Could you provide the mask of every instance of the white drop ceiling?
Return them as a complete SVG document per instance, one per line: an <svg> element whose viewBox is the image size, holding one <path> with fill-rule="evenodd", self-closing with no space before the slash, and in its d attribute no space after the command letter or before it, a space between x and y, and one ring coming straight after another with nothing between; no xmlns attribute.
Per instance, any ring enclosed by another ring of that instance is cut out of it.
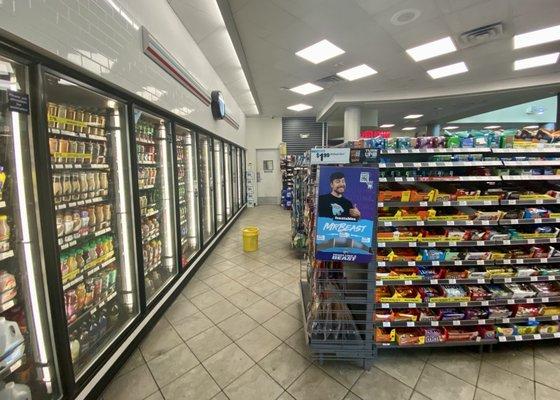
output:
<svg viewBox="0 0 560 400"><path fill-rule="evenodd" d="M560 24L560 1L552 0L228 0L244 53L252 82L261 105L260 114L264 116L340 116L340 105L354 103L375 107L391 99L391 115L385 106L379 108L379 123L416 111L396 100L411 100L437 97L439 93L474 93L489 89L503 90L527 86L542 86L542 97L546 97L560 88L560 63L514 72L514 60L556 52L560 47L560 41L514 50L512 35ZM214 0L168 0L233 94L247 95L239 85L240 70L231 67L221 53L222 29L208 22L199 7L200 3L213 3ZM351 82L343 81L326 86L325 90L305 96L289 91L293 87L333 75L342 70L365 63L379 72L374 75ZM451 35L459 51L415 63L404 50ZM296 52L325 38L345 50L344 54L316 65L297 57ZM497 22L503 22L503 34L496 39L479 45L466 45L458 39L462 32ZM464 60L470 70L466 73L434 80L425 71ZM394 25L390 20L398 11L412 9L420 12L418 19L403 25ZM298 103L310 104L314 108L298 113L290 111L285 108ZM472 106L472 98L456 96L453 105L458 110L465 104ZM487 102L498 108L504 106L497 98ZM539 90L530 90L524 98L541 95ZM434 118L434 113L427 112L421 123ZM441 108L449 107L448 102L442 101ZM510 104L512 96L504 96Z"/></svg>

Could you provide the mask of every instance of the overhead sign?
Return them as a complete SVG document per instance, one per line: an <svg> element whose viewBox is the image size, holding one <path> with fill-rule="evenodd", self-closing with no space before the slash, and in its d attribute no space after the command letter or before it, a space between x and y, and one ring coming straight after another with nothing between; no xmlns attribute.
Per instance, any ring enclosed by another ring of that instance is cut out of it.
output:
<svg viewBox="0 0 560 400"><path fill-rule="evenodd" d="M346 261L362 263L367 263L372 259L373 253L372 245L374 241L373 238L376 231L375 223L377 214L377 198L379 175L379 170L374 167L357 167L345 166L341 167L327 166L319 166L318 173L319 185L316 220L315 255L317 259L328 261Z"/></svg>
<svg viewBox="0 0 560 400"><path fill-rule="evenodd" d="M350 162L350 148L312 148L311 151L311 164L346 164Z"/></svg>

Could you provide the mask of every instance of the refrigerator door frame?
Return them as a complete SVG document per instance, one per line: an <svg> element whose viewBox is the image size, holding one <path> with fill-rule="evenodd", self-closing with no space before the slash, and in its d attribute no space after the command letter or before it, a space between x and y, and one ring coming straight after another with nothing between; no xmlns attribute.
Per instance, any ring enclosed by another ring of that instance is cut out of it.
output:
<svg viewBox="0 0 560 400"><path fill-rule="evenodd" d="M175 235L175 263L177 268L171 279L164 285L160 288L158 293L148 302L145 289L143 251L142 247L141 214L139 200L138 175L138 160L136 146L136 140L134 115L134 111L137 110L164 119L165 123L169 130L168 134L171 135L172 155L172 164L170 168L174 175L172 181L175 186L176 180L176 172L175 168L176 162L174 151L175 139L175 132L173 128L174 119L144 104L132 101L130 102L129 123L129 138L131 145L131 158L132 191L134 207L133 216L135 220L136 249L137 255L137 271L140 295L141 314L144 315L150 311L161 299L166 294L168 290L180 276L180 263L178 259L180 248L177 241L179 230ZM179 223L177 215L175 215L175 230ZM170 190L176 196L176 186ZM174 200L176 207L178 201L177 196Z"/></svg>
<svg viewBox="0 0 560 400"><path fill-rule="evenodd" d="M35 76L35 92L32 98L32 112L35 116L34 130L36 170L38 185L38 199L41 206L40 219L43 230L42 238L44 255L46 260L59 260L59 255L56 228L56 212L52 201L53 197L51 180L52 176L51 168L39 168L40 164L50 166L51 162L48 147L47 106L44 81L46 73L61 78L101 95L109 97L123 104L126 108L126 113L130 113L129 102L112 93L93 85L89 82L69 74L42 64L38 64ZM120 334L114 340L95 360L90 367L84 370L79 378L75 375L68 344L69 337L64 306L64 291L58 263L54 268L47 268L47 275L53 322L53 329L55 336L56 350L59 356L59 368L63 368L64 382L67 395L71 398L86 385L99 367L109 359L112 353L111 349L123 343L126 338L141 319L142 313L140 297L137 296L137 312L123 328ZM136 275L137 287L140 290L138 275Z"/></svg>
<svg viewBox="0 0 560 400"><path fill-rule="evenodd" d="M216 155L215 148L216 142L220 144L220 150L219 154L220 156L221 180L221 184L222 204L222 224L219 228L217 219L218 211L215 205L215 234L221 231L226 225L228 221L227 216L225 198L225 167L224 146L224 142L217 138L213 138L213 144L214 158ZM217 189L218 185L216 177L217 175L215 170L214 173L214 190L215 204L217 205ZM215 158L213 161L213 165L215 165Z"/></svg>

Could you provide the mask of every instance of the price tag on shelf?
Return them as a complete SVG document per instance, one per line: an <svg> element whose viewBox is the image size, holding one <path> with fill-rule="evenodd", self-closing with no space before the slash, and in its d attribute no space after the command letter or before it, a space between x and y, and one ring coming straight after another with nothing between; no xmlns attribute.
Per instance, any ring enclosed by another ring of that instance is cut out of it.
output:
<svg viewBox="0 0 560 400"><path fill-rule="evenodd" d="M449 284L456 284L456 279L449 279L448 282L449 280Z"/></svg>
<svg viewBox="0 0 560 400"><path fill-rule="evenodd" d="M457 320L453 320L453 325L456 326L457 326L461 325L461 321Z"/></svg>
<svg viewBox="0 0 560 400"><path fill-rule="evenodd" d="M437 321L431 321L431 326L439 326L439 322Z"/></svg>
<svg viewBox="0 0 560 400"><path fill-rule="evenodd" d="M498 338L499 342L504 342L506 341L506 337L502 336L499 336Z"/></svg>
<svg viewBox="0 0 560 400"><path fill-rule="evenodd" d="M387 303L382 303L381 306L383 309L387 309L389 308L389 304Z"/></svg>
<svg viewBox="0 0 560 400"><path fill-rule="evenodd" d="M378 281L376 281L376 286L382 286L384 285L384 281L382 280Z"/></svg>
<svg viewBox="0 0 560 400"><path fill-rule="evenodd" d="M410 261L406 263L409 265L407 266L415 266L416 264L416 262L414 261Z"/></svg>
<svg viewBox="0 0 560 400"><path fill-rule="evenodd" d="M455 260L454 265L461 266L463 265L463 261L461 260Z"/></svg>
<svg viewBox="0 0 560 400"><path fill-rule="evenodd" d="M490 222L489 220L483 220L482 222L481 220L481 225L487 226L491 223Z"/></svg>
<svg viewBox="0 0 560 400"><path fill-rule="evenodd" d="M534 334L533 338L536 340L540 340L542 339L541 334Z"/></svg>
<svg viewBox="0 0 560 400"><path fill-rule="evenodd" d="M508 306L509 305L515 304L515 300L511 299L508 299L507 302Z"/></svg>
<svg viewBox="0 0 560 400"><path fill-rule="evenodd" d="M481 306L487 306L489 305L489 301L481 301Z"/></svg>
<svg viewBox="0 0 560 400"><path fill-rule="evenodd" d="M551 320L554 321L558 321L560 317L559 315L553 315L552 317L551 315Z"/></svg>
<svg viewBox="0 0 560 400"><path fill-rule="evenodd" d="M465 220L465 225L474 225L474 221L468 220L466 222Z"/></svg>
<svg viewBox="0 0 560 400"><path fill-rule="evenodd" d="M537 320L536 319L535 317L529 317L528 320L529 322L533 322Z"/></svg>
<svg viewBox="0 0 560 400"><path fill-rule="evenodd" d="M459 201L459 206L466 206L467 204L467 202L465 201Z"/></svg>
<svg viewBox="0 0 560 400"><path fill-rule="evenodd" d="M448 221L445 223L449 226L453 226L455 225L455 221Z"/></svg>
<svg viewBox="0 0 560 400"><path fill-rule="evenodd" d="M538 224L542 223L542 219L541 218L538 218L534 219L534 221L537 225Z"/></svg>
<svg viewBox="0 0 560 400"><path fill-rule="evenodd" d="M504 277L504 282L507 283L511 283L512 281L512 279L508 277L506 277L505 279Z"/></svg>
<svg viewBox="0 0 560 400"><path fill-rule="evenodd" d="M530 298L528 298L526 302L529 304L533 304L534 303L534 299Z"/></svg>
<svg viewBox="0 0 560 400"><path fill-rule="evenodd" d="M463 307L465 307L469 304L466 302L460 302L460 306Z"/></svg>
<svg viewBox="0 0 560 400"><path fill-rule="evenodd" d="M543 199L536 199L535 202L537 204L543 204Z"/></svg>
<svg viewBox="0 0 560 400"><path fill-rule="evenodd" d="M527 244L535 244L535 239L527 239Z"/></svg>
<svg viewBox="0 0 560 400"><path fill-rule="evenodd" d="M509 259L504 259L503 262L503 264L511 264L511 260Z"/></svg>
<svg viewBox="0 0 560 400"><path fill-rule="evenodd" d="M485 205L492 205L492 201L485 200L483 203Z"/></svg>
<svg viewBox="0 0 560 400"><path fill-rule="evenodd" d="M483 241L477 241L477 245L480 246L484 246L485 242Z"/></svg>
<svg viewBox="0 0 560 400"><path fill-rule="evenodd" d="M510 245L511 243L511 241L509 240L504 240L503 243L505 245Z"/></svg>
<svg viewBox="0 0 560 400"><path fill-rule="evenodd" d="M391 322L383 322L382 325L384 327L389 327L391 326Z"/></svg>
<svg viewBox="0 0 560 400"><path fill-rule="evenodd" d="M409 247L417 247L417 243L415 242L409 242Z"/></svg>
<svg viewBox="0 0 560 400"><path fill-rule="evenodd" d="M476 264L479 265L483 265L485 264L485 260L476 260Z"/></svg>
<svg viewBox="0 0 560 400"><path fill-rule="evenodd" d="M422 201L418 204L421 206L428 206L428 202L424 201Z"/></svg>
<svg viewBox="0 0 560 400"><path fill-rule="evenodd" d="M443 201L443 206L450 206L451 204L451 202L449 201Z"/></svg>
<svg viewBox="0 0 560 400"><path fill-rule="evenodd" d="M486 282L485 279L477 279L477 283L480 284L484 284Z"/></svg>
<svg viewBox="0 0 560 400"><path fill-rule="evenodd" d="M438 261L433 261L432 264L434 266L439 266L440 264L440 262Z"/></svg>
<svg viewBox="0 0 560 400"><path fill-rule="evenodd" d="M486 320L483 319L479 319L478 322L479 325L484 325L486 324Z"/></svg>
<svg viewBox="0 0 560 400"><path fill-rule="evenodd" d="M434 242L428 242L428 247L436 247L436 243Z"/></svg>
<svg viewBox="0 0 560 400"><path fill-rule="evenodd" d="M524 262L524 260L522 259L516 259L515 262L516 260L516 264L523 264Z"/></svg>
<svg viewBox="0 0 560 400"><path fill-rule="evenodd" d="M515 335L514 337L515 341L522 341L523 339L524 338L520 335Z"/></svg>
<svg viewBox="0 0 560 400"><path fill-rule="evenodd" d="M405 280L404 283L406 285L412 285L412 281L410 280Z"/></svg>
<svg viewBox="0 0 560 400"><path fill-rule="evenodd" d="M457 242L455 241L450 241L449 244L450 247L454 247L457 246Z"/></svg>
<svg viewBox="0 0 560 400"><path fill-rule="evenodd" d="M407 323L406 321L406 326L409 327L414 327L415 325L415 323L413 322L408 321Z"/></svg>
<svg viewBox="0 0 560 400"><path fill-rule="evenodd" d="M394 180L396 182L402 182L403 180L403 178L401 177L395 177Z"/></svg>
<svg viewBox="0 0 560 400"><path fill-rule="evenodd" d="M549 302L549 298L545 297L544 296L541 300L542 303L547 303Z"/></svg>
<svg viewBox="0 0 560 400"><path fill-rule="evenodd" d="M553 334L554 338L560 338L560 332L555 333Z"/></svg>
<svg viewBox="0 0 560 400"><path fill-rule="evenodd" d="M510 319L508 318L503 318L502 320L503 321L501 322L505 324L510 323Z"/></svg>
<svg viewBox="0 0 560 400"><path fill-rule="evenodd" d="M425 224L425 222L423 221L417 221L416 224L418 226L424 226Z"/></svg>
<svg viewBox="0 0 560 400"><path fill-rule="evenodd" d="M422 163L418 162L414 162L413 165L414 167L419 168L422 166Z"/></svg>
<svg viewBox="0 0 560 400"><path fill-rule="evenodd" d="M531 282L535 282L538 281L538 277L536 276L531 276L530 279Z"/></svg>
<svg viewBox="0 0 560 400"><path fill-rule="evenodd" d="M558 279L558 277L556 276L548 276L548 280L550 281L554 281ZM535 278L537 278L536 276Z"/></svg>
<svg viewBox="0 0 560 400"><path fill-rule="evenodd" d="M408 307L411 308L415 308L417 307L416 303L408 303Z"/></svg>
<svg viewBox="0 0 560 400"><path fill-rule="evenodd" d="M400 168L404 167L404 164L400 162L396 163L395 162L395 167Z"/></svg>
<svg viewBox="0 0 560 400"><path fill-rule="evenodd" d="M438 284L438 280L436 279L431 279L430 282L430 284L435 285L433 284Z"/></svg>
<svg viewBox="0 0 560 400"><path fill-rule="evenodd" d="M428 303L428 307L431 308L435 308L437 304L435 303Z"/></svg>
<svg viewBox="0 0 560 400"><path fill-rule="evenodd" d="M511 219L510 222L512 225L517 225L519 222L519 220L517 219Z"/></svg>
<svg viewBox="0 0 560 400"><path fill-rule="evenodd" d="M383 242L378 242L377 245L379 247L385 247L385 243Z"/></svg>

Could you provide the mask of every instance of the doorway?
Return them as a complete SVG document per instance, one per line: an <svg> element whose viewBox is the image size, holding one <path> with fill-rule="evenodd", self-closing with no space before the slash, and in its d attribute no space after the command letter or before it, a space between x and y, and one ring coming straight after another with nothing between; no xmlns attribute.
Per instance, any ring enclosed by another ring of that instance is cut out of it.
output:
<svg viewBox="0 0 560 400"><path fill-rule="evenodd" d="M281 187L280 157L279 150L275 148L273 149L257 149L256 151L257 195L257 204L280 204Z"/></svg>

